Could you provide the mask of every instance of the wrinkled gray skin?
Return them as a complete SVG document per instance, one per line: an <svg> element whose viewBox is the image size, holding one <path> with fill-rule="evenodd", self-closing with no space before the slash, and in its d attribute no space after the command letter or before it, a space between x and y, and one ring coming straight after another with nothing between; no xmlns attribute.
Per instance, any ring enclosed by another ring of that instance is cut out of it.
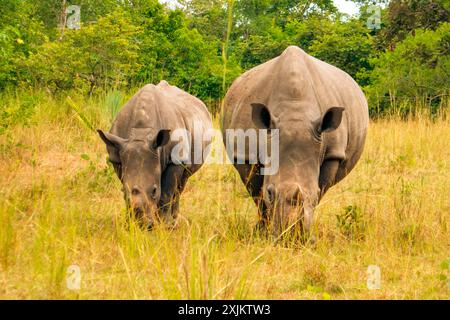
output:
<svg viewBox="0 0 450 320"><path fill-rule="evenodd" d="M191 143L193 143L194 127L194 122L201 122L204 131L212 127L211 117L204 104L198 99L181 90L163 81L157 85L146 85L125 105L116 118L109 133L105 133L99 130L99 135L106 144L110 159L118 176L123 183L125 200L129 209L143 225L151 228L156 221L175 222L178 211L179 198L189 177L201 168L201 164L187 164L175 165L171 158L171 151L179 141L171 141L170 133L177 129L186 129L190 132ZM202 147L206 147L209 143L205 140ZM194 152L191 144L191 152Z"/></svg>
<svg viewBox="0 0 450 320"><path fill-rule="evenodd" d="M308 55L298 47L293 46L287 48L280 56L250 70L237 79L230 88L225 99L223 125L222 131L225 138L225 129L279 129L280 153L280 167L277 174L270 176L259 175L259 166L245 165L235 165L244 183L258 206L261 219L257 227L271 230L275 237L294 227L304 234L309 234L313 221L313 210L330 187L342 180L354 167L361 155L364 146L368 124L368 105L363 93L357 84L348 74L337 68ZM248 159L248 154L236 156Z"/></svg>

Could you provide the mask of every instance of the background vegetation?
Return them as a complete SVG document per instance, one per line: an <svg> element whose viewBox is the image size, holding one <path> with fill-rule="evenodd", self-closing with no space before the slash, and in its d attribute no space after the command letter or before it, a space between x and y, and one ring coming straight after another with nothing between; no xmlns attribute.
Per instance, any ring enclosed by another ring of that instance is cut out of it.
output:
<svg viewBox="0 0 450 320"><path fill-rule="evenodd" d="M449 299L450 150L450 127L448 122L450 53L449 2L445 0L393 0L382 10L381 29L367 29L368 1L360 0L361 15L352 18L339 13L330 0L183 0L179 9L171 10L154 0L66 0L3 0L0 9L0 223L0 298L68 298L72 299L165 298L362 299ZM120 108L142 84L165 79L203 99L215 113L229 84L244 71L281 53L289 45L298 45L311 54L343 69L353 76L366 91L372 117L366 149L357 167L347 178L328 193L316 210L318 243L314 248L296 243L281 246L255 236L251 230L257 219L256 209L232 167L206 165L190 180L181 200L181 217L178 229L169 230L161 226L151 232L124 225L125 211L120 184L106 158L105 146L91 128L108 128ZM64 29L65 7L71 4L81 4L81 30ZM65 284L69 265L80 265L82 280L80 291L69 290ZM366 270L370 264L381 267L381 290L368 290Z"/></svg>
<svg viewBox="0 0 450 320"><path fill-rule="evenodd" d="M100 94L111 90L132 91L146 83L157 83L163 79L188 91L206 101L212 111L216 111L219 100L224 96L227 86L241 73L280 54L289 45L298 45L309 53L346 71L364 87L368 95L372 115L379 115L394 109L407 113L419 108L428 108L433 114L448 106L450 53L450 6L447 0L393 0L381 12L380 28L368 29L367 21L371 22L374 13L371 9L372 1L359 0L361 14L357 17L349 17L339 12L330 0L181 0L178 9L170 9L156 0L115 1L73 0L4 0L0 9L0 90L37 88L45 88L52 94L63 95L71 91L86 95ZM63 26L67 18L65 9L71 4L81 5L81 30L71 30ZM226 50L223 42L228 38Z"/></svg>

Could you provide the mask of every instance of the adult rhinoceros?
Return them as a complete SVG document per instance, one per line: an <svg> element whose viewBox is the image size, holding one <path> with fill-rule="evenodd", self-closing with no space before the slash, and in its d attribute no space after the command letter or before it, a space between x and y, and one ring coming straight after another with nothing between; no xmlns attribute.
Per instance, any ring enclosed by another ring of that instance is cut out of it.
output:
<svg viewBox="0 0 450 320"><path fill-rule="evenodd" d="M193 145L196 137L202 137L205 132L212 129L211 117L204 104L198 99L176 87L163 81L158 85L146 85L125 105L116 118L109 133L98 130L99 135L106 144L110 160L114 166L117 175L123 183L125 199L128 206L143 225L151 227L156 220L160 220L171 222L177 217L179 197L184 188L188 178L202 167L204 158L192 161L195 149ZM180 130L186 132L186 139L191 145L186 147L184 151L192 154L184 158L192 160L188 163L182 162L180 158L173 160L173 149L180 146L180 141L171 138L171 133ZM209 142L198 138L196 149L201 144L200 149L207 149Z"/></svg>
<svg viewBox="0 0 450 320"><path fill-rule="evenodd" d="M227 129L271 129L267 132L277 132L279 141L279 171L272 175L262 175L258 165L244 164L237 164L234 158L235 166L258 207L261 219L257 226L269 228L276 237L294 225L307 234L313 222L313 212L321 198L329 188L341 180L352 170L362 154L368 125L368 106L364 95L357 83L346 72L306 54L300 47L290 46L280 56L250 70L234 81L225 98L222 129L225 141ZM248 158L248 149L244 157Z"/></svg>

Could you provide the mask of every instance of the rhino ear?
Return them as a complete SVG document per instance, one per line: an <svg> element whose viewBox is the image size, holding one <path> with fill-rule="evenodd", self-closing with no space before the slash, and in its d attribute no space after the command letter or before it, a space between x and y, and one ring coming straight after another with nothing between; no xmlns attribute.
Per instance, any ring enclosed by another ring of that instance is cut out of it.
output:
<svg viewBox="0 0 450 320"><path fill-rule="evenodd" d="M170 140L170 138L171 130L169 130L163 129L165 130L160 130L157 136L153 142L152 143L152 147L155 149L165 146Z"/></svg>
<svg viewBox="0 0 450 320"><path fill-rule="evenodd" d="M329 109L328 109L319 122L318 129L319 133L330 132L334 131L335 130L341 125L343 114L345 108L341 107L333 107Z"/></svg>
<svg viewBox="0 0 450 320"><path fill-rule="evenodd" d="M107 146L119 149L123 146L126 141L125 139L119 137L109 133L106 133L101 130L97 130L98 133L100 137L105 143Z"/></svg>
<svg viewBox="0 0 450 320"><path fill-rule="evenodd" d="M251 104L252 108L252 120L256 127L260 129L271 129L273 126L273 119L271 114L267 107L263 104L259 103L253 103Z"/></svg>

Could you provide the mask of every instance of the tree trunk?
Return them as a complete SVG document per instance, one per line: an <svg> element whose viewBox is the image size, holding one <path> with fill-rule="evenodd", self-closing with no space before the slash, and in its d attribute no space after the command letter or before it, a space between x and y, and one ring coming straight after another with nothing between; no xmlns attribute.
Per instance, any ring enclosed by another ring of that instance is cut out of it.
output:
<svg viewBox="0 0 450 320"><path fill-rule="evenodd" d="M60 34L59 40L60 42L63 38L66 24L67 20L66 9L66 0L62 0L62 4L60 14L59 20Z"/></svg>

